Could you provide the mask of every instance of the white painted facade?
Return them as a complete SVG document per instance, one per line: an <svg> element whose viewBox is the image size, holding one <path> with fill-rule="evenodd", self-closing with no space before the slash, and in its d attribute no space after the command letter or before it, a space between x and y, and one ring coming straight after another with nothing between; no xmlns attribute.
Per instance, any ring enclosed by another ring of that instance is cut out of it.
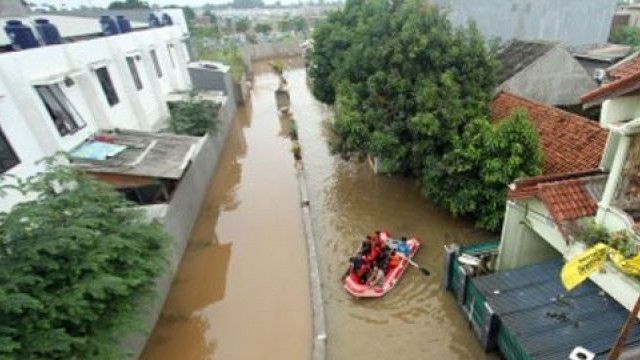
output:
<svg viewBox="0 0 640 360"><path fill-rule="evenodd" d="M5 170L4 174L23 178L35 174L40 168L35 162L60 151L70 151L90 137L99 129L119 128L148 131L154 131L166 128L169 115L166 99L170 93L189 91L191 87L187 66L189 59L185 41L188 37L186 26L177 25L133 31L128 33L18 51L0 53L0 128L19 161L17 165ZM76 130L64 135L58 130L43 100L36 90L36 86L50 86L57 87L77 114L83 124ZM100 82L97 71L104 72L105 67L118 100L110 104ZM0 200L0 211L9 209L23 198L19 194L11 192ZM139 76L141 88L137 88L126 58L131 58ZM150 51L155 50L159 71L157 71ZM181 14L170 14L175 19L184 19ZM12 181L8 176L4 181Z"/></svg>

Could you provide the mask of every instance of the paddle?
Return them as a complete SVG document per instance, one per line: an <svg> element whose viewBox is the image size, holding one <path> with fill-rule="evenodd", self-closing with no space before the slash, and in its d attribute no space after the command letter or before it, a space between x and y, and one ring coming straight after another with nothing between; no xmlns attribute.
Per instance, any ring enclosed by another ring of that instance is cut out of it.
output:
<svg viewBox="0 0 640 360"><path fill-rule="evenodd" d="M396 253L402 258L408 261L409 264L417 268L422 274L426 276L430 276L430 271L423 267L422 267L418 264L409 258L405 256L399 252Z"/></svg>

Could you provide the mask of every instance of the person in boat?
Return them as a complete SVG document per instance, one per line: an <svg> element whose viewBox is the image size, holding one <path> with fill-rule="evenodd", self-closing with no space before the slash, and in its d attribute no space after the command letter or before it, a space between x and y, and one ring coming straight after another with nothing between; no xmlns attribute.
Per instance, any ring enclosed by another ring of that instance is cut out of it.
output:
<svg viewBox="0 0 640 360"><path fill-rule="evenodd" d="M363 262L362 264L355 273L357 279L360 284L364 284L366 283L369 276L370 270L371 268L367 262Z"/></svg>
<svg viewBox="0 0 640 360"><path fill-rule="evenodd" d="M361 245L361 253L363 254L367 254L370 252L372 245L370 236L367 236L367 240L363 241Z"/></svg>
<svg viewBox="0 0 640 360"><path fill-rule="evenodd" d="M397 251L401 253L405 256L409 256L410 252L410 249L407 243L407 239L406 237L402 237L400 241L397 245Z"/></svg>
<svg viewBox="0 0 640 360"><path fill-rule="evenodd" d="M379 287L383 286L385 277L384 270L376 265L375 264L368 279L367 284L370 287Z"/></svg>
<svg viewBox="0 0 640 360"><path fill-rule="evenodd" d="M396 250L392 250L389 257L387 271L390 271L397 267L400 263L402 259Z"/></svg>
<svg viewBox="0 0 640 360"><path fill-rule="evenodd" d="M387 268L387 264L390 254L391 250L389 246L385 245L384 245L380 254L376 260L376 263L378 267L382 269L386 269Z"/></svg>

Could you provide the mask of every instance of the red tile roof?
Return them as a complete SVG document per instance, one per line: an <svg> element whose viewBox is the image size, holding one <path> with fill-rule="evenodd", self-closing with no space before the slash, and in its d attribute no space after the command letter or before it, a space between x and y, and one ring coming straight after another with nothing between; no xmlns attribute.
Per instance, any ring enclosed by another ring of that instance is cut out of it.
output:
<svg viewBox="0 0 640 360"><path fill-rule="evenodd" d="M582 179L573 179L553 183L541 184L539 188L538 198L544 202L552 217L558 222L567 220L571 220L587 216L592 216L596 213L597 205L595 201L585 188L585 181Z"/></svg>
<svg viewBox="0 0 640 360"><path fill-rule="evenodd" d="M622 63L609 71L608 72L608 76L613 80L617 80L631 76L636 73L640 72L640 57L637 57L625 63Z"/></svg>
<svg viewBox="0 0 640 360"><path fill-rule="evenodd" d="M589 170L570 173L536 176L517 180L509 187L508 198L511 199L522 199L536 196L539 190L539 186L543 184L575 179L598 174L601 174L601 170L595 169L593 170Z"/></svg>
<svg viewBox="0 0 640 360"><path fill-rule="evenodd" d="M582 103L591 103L598 102L605 99L606 97L617 94L621 95L630 91L637 90L640 86L640 57L637 57L616 67L608 72L608 76L613 80L589 92L581 97Z"/></svg>
<svg viewBox="0 0 640 360"><path fill-rule="evenodd" d="M597 210L597 203L587 190L585 186L588 177L600 173L596 171L590 172L582 172L549 176L545 176L535 177L517 181L509 191L508 198L514 200L535 197L543 202L554 220L558 222L594 215Z"/></svg>
<svg viewBox="0 0 640 360"><path fill-rule="evenodd" d="M597 123L586 118L531 100L506 92L500 92L491 103L492 117L497 120L507 118L515 109L522 108L527 110L529 118L539 135L540 143L544 156L543 175L551 175L592 170L598 168L606 142L608 132L600 127Z"/></svg>

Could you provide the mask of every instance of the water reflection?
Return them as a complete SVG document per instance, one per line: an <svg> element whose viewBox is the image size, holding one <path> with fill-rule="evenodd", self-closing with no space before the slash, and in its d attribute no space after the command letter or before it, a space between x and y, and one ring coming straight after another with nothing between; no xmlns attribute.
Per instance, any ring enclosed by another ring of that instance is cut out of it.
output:
<svg viewBox="0 0 640 360"><path fill-rule="evenodd" d="M280 129L273 93L278 83L276 77L270 74L257 75L251 107L245 111L231 133L182 262L163 311L162 320L156 326L143 355L143 359L260 359L297 360L306 358L310 352L311 336L311 324L308 275L295 172L289 140L278 136Z"/></svg>
<svg viewBox="0 0 640 360"><path fill-rule="evenodd" d="M454 239L463 244L489 238L493 235L477 230L469 222L453 218L435 207L421 196L415 179L392 176L375 176L366 162L346 161L330 154L327 144L326 121L332 116L331 109L315 101L307 88L304 69L296 69L287 74L292 94L292 112L298 120L298 129L307 174L320 258L327 317L329 359L482 359L486 357L468 329L451 296L440 291L442 246ZM355 251L365 235L377 229L386 229L397 235L416 235L423 241L423 249L417 254L416 261L431 270L432 274L429 278L414 269L409 269L394 291L380 300L357 300L348 296L342 287L341 277L346 267L346 259Z"/></svg>

